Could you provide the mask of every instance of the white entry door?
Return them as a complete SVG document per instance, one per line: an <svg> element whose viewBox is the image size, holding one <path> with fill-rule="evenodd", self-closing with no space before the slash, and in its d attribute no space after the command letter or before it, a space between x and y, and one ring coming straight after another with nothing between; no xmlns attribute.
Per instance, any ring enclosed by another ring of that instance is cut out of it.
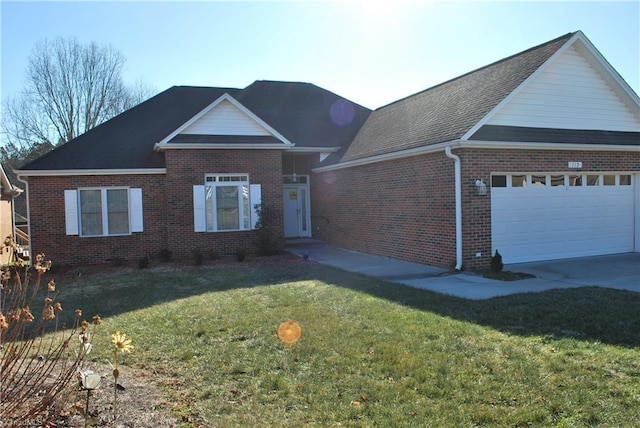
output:
<svg viewBox="0 0 640 428"><path fill-rule="evenodd" d="M285 233L285 238L296 237L310 237L310 220L309 209L308 186L306 185L285 185L283 192L284 225Z"/></svg>
<svg viewBox="0 0 640 428"><path fill-rule="evenodd" d="M635 212L638 208L634 201L634 185L631 174L551 174L539 173L535 174L502 174L492 176L491 203L493 251L498 250L502 255L505 263L515 263L630 252L634 251Z"/></svg>

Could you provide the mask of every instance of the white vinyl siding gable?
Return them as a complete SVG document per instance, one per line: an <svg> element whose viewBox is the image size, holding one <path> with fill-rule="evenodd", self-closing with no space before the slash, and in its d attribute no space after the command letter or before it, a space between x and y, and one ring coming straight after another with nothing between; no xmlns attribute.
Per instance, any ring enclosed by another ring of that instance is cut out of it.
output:
<svg viewBox="0 0 640 428"><path fill-rule="evenodd" d="M138 188L96 188L92 189L70 189L64 191L65 213L65 227L66 235L77 235L84 236L81 232L82 228L82 210L80 202L80 191L87 190L99 191L101 195L100 199L100 203L102 215L99 219L99 226L102 231L88 236L109 236L128 235L135 232L143 232L143 218L142 189ZM127 194L123 202L118 203L113 201L110 209L110 202L111 198L107 197L107 191L127 190ZM124 208L126 203L128 218L116 222L117 211L111 211L112 217L110 226L109 211L117 205ZM124 226L127 230L126 233L121 230ZM110 228L118 231L116 232L110 231Z"/></svg>
<svg viewBox="0 0 640 428"><path fill-rule="evenodd" d="M530 82L517 93L488 120L486 124L491 125L568 129L602 130L636 132L640 131L640 121L620 98L609 84L576 48L572 46L552 61Z"/></svg>
<svg viewBox="0 0 640 428"><path fill-rule="evenodd" d="M182 131L181 134L212 135L232 135L255 136L270 136L271 134L267 130L230 102L225 99Z"/></svg>

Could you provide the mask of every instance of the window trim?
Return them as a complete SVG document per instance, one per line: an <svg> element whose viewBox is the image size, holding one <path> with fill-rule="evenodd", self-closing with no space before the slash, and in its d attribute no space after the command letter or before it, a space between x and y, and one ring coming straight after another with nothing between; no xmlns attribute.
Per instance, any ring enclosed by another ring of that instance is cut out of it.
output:
<svg viewBox="0 0 640 428"><path fill-rule="evenodd" d="M193 192L194 216L194 232L209 232L213 233L230 232L240 232L249 231L255 229L258 219L255 206L261 204L261 184L251 184L249 173L221 173L219 174L209 173L204 175L204 185L193 185ZM238 202L239 206L238 217L239 225L242 227L238 229L223 229L219 230L217 227L217 214L215 202L215 191L216 187L228 187L235 186L239 188ZM248 192L248 208L244 203L243 195L241 190L243 186L247 186ZM207 207L207 186L212 188L211 206ZM212 228L209 228L208 208L211 208L211 220ZM248 227L244 227L246 218L248 221Z"/></svg>
<svg viewBox="0 0 640 428"><path fill-rule="evenodd" d="M249 174L237 174L226 173L222 174L205 174L205 211L206 231L211 232L235 232L249 230L251 229L251 206L248 207L249 212L245 212L245 208L243 190L246 185L247 192L250 192L249 184L250 186ZM230 229L219 229L218 219L217 198L217 187L235 187L237 190L238 228ZM207 199L207 187L212 187L210 200ZM211 203L211 217L209 217L209 203ZM250 201L250 194L246 196Z"/></svg>
<svg viewBox="0 0 640 428"><path fill-rule="evenodd" d="M115 186L111 187L82 187L64 191L65 213L65 220L66 234L79 236L83 238L106 237L129 236L137 232L143 232L144 228L143 215L142 192L142 188L132 188L125 186ZM101 222L102 230L102 234L82 234L82 227L81 191L86 191L89 190L100 190L101 211L102 217ZM109 215L107 194L109 190L127 190L128 233L116 233L110 234L108 222Z"/></svg>

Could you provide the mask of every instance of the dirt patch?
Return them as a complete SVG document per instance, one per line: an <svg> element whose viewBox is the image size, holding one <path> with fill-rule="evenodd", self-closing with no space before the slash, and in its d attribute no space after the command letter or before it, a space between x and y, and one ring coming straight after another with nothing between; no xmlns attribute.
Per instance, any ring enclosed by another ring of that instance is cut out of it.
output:
<svg viewBox="0 0 640 428"><path fill-rule="evenodd" d="M84 414L86 403L87 391L80 391L71 394L60 419L49 423L46 427L60 427L79 428L87 426L98 427L132 427L141 428L164 427L175 427L178 423L171 413L172 405L164 399L160 390L157 385L157 380L155 375L146 371L133 369L120 365L117 392L117 416L114 411L114 380L111 367L107 365L85 364L84 369L90 369L102 376L101 385L90 394L87 416Z"/></svg>

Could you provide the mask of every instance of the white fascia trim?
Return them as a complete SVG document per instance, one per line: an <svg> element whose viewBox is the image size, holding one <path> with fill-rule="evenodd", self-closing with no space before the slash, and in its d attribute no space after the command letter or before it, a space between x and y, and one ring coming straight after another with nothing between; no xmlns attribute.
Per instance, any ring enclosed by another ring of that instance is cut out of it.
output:
<svg viewBox="0 0 640 428"><path fill-rule="evenodd" d="M593 144L579 144L527 142L480 141L473 140L469 141L455 140L451 141L407 150L360 159L341 163L324 167L313 168L311 172L325 172L393 160L441 151L446 147L455 148L498 149L521 150L553 150L576 151L607 151L630 152L640 152L640 146Z"/></svg>
<svg viewBox="0 0 640 428"><path fill-rule="evenodd" d="M390 153L374 156L366 158L343 162L341 163L324 167L313 168L311 172L323 172L371 164L393 160L441 151L448 146L452 148L460 147L460 140L455 140L447 142L441 143Z"/></svg>
<svg viewBox="0 0 640 428"><path fill-rule="evenodd" d="M587 53L591 56L586 58L588 62L600 69L604 74L605 79L614 87L614 89L621 97L625 103L636 115L640 115L640 98L598 50L580 30L575 38L581 42L576 48L583 53Z"/></svg>
<svg viewBox="0 0 640 428"><path fill-rule="evenodd" d="M225 93L201 111L175 130L162 140L154 145L154 149L159 149L164 146L172 139L179 134L185 129L219 104L225 100L229 102L261 126L268 132L288 146L293 146L293 144L273 128L265 122L227 93Z"/></svg>
<svg viewBox="0 0 640 428"><path fill-rule="evenodd" d="M338 151L341 147L294 147L287 149L288 152L299 153L333 153Z"/></svg>
<svg viewBox="0 0 640 428"><path fill-rule="evenodd" d="M196 143L181 143L177 144L167 144L162 146L156 145L157 151L189 149L193 150L202 149L235 150L288 150L291 148L283 144L225 144L203 143L202 144Z"/></svg>
<svg viewBox="0 0 640 428"><path fill-rule="evenodd" d="M166 174L166 168L152 168L148 169L99 169L77 170L40 170L36 171L22 170L14 170L14 173L19 176L77 176L100 175L143 175Z"/></svg>
<svg viewBox="0 0 640 428"><path fill-rule="evenodd" d="M469 141L461 141L458 147L465 148L496 149L523 150L552 150L575 151L613 151L636 152L640 152L640 146L596 144L574 144L562 143L540 142L518 142L488 141L473 140Z"/></svg>
<svg viewBox="0 0 640 428"><path fill-rule="evenodd" d="M468 140L478 129L484 125L513 98L532 82L545 69L559 56L569 48L581 34L579 31L550 57L517 87L503 99L477 123L464 134L461 138L461 140Z"/></svg>

